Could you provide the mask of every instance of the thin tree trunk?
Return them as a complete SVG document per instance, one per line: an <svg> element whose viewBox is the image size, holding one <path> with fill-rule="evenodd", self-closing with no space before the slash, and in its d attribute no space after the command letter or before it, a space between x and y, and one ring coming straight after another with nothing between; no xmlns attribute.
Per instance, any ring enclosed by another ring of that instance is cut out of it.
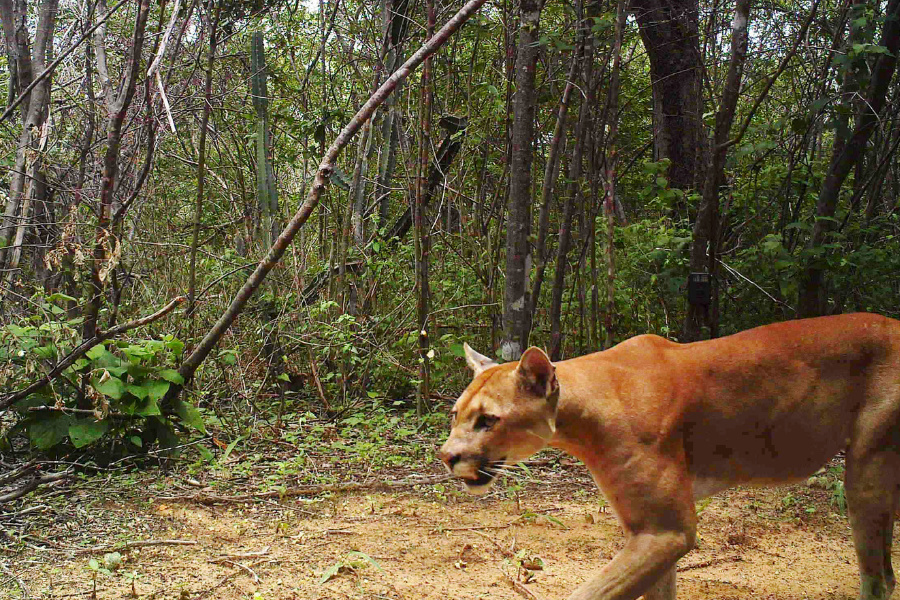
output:
<svg viewBox="0 0 900 600"><path fill-rule="evenodd" d="M731 46L731 56L723 96L716 117L711 163L706 171L703 189L703 199L694 225L690 259L690 268L693 273L708 272L712 286L715 286L715 274L717 259L717 225L719 221L719 192L724 182L724 170L730 135L741 87L741 79L747 52L750 0L736 0ZM717 337L717 324L714 319L710 319L710 306L689 301L688 310L683 333L683 341L694 341L700 338L701 326L704 321L709 325L711 337ZM715 303L715 289L711 300Z"/></svg>
<svg viewBox="0 0 900 600"><path fill-rule="evenodd" d="M209 20L209 44L204 95L204 101L198 145L197 193L190 259L189 276L188 305L187 314L190 319L191 340L195 338L196 310L196 261L203 210L206 172L206 141L209 119L212 107L212 81L216 50L218 24L221 11L221 2L216 2L215 11Z"/></svg>
<svg viewBox="0 0 900 600"><path fill-rule="evenodd" d="M887 5L880 45L887 49L887 53L879 55L872 72L865 98L861 105L863 112L855 129L847 142L841 148L835 147L827 174L817 202L817 217L809 243L809 249L820 248L825 242L829 233L834 229L833 218L836 212L840 191L848 175L861 156L872 133L878 124L879 116L885 105L887 92L896 67L897 53L900 48L900 0L890 0ZM803 317L815 316L824 313L825 302L823 286L826 270L821 258L810 260L801 278L798 307L798 316Z"/></svg>
<svg viewBox="0 0 900 600"><path fill-rule="evenodd" d="M84 313L85 319L83 334L85 340L98 335L97 319L107 278L112 270L107 260L108 251L116 252L116 240L112 240L111 221L113 196L118 172L118 160L120 151L122 127L135 92L138 73L144 43L150 0L140 0L135 20L134 33L120 92L107 108L109 116L107 131L107 149L104 157L101 183L100 204L100 213L96 229L95 244L90 281L86 284L86 294L88 298Z"/></svg>
<svg viewBox="0 0 900 600"><path fill-rule="evenodd" d="M429 229L425 219L427 177L429 162L429 152L431 145L431 116L433 91L432 72L432 61L430 57L424 62L421 86L420 107L420 128L418 173L414 206L416 260L417 314L419 357L419 383L417 387L416 402L417 417L421 419L428 408L428 402L430 394L430 369L428 316L430 309L429 257L430 249L430 240ZM434 34L435 20L435 11L434 0L427 0L426 6L427 18L427 26L426 41L431 39Z"/></svg>
<svg viewBox="0 0 900 600"><path fill-rule="evenodd" d="M536 266L531 295L531 302L529 322L529 330L533 327L547 263L547 239L549 231L549 217L551 204L559 169L559 154L565 139L566 121L571 94L580 61L581 51L577 49L575 55L571 59L571 64L562 97L559 106L553 136L550 143L542 186L541 205L539 216L538 237L535 250Z"/></svg>
<svg viewBox="0 0 900 600"><path fill-rule="evenodd" d="M584 89L587 94L582 100L577 125L573 132L574 146L568 176L569 183L566 200L559 228L554 284L551 293L550 318L550 356L553 361L560 360L564 338L561 329L562 305L568 256L571 243L572 222L580 191L580 182L582 175L583 153L590 110L592 103L593 75L592 63L593 59L593 43L586 42L585 55L582 62Z"/></svg>
<svg viewBox="0 0 900 600"><path fill-rule="evenodd" d="M9 194L0 226L0 267L6 266L6 277L13 278L21 252L21 243L17 243L11 252L9 246L16 239L24 237L24 231L29 219L26 195L26 183L40 166L41 158L37 149L47 116L50 99L51 81L49 75L37 84L22 104L23 126L17 145L15 164L11 177ZM44 0L40 7L33 50L30 48L27 23L27 7L25 1L17 0L14 8L9 0L4 0L0 5L0 10L7 47L17 58L17 72L20 89L27 88L31 84L34 71L43 73L52 50L58 0Z"/></svg>
<svg viewBox="0 0 900 600"><path fill-rule="evenodd" d="M621 52L625 23L625 0L618 0L616 25L608 111L609 125L606 189L604 208L606 220L606 246L607 280L606 293L607 299L604 348L612 347L615 307L615 246L614 242L617 171L618 153L618 115L620 84Z"/></svg>
<svg viewBox="0 0 900 600"><path fill-rule="evenodd" d="M513 101L513 112L514 116L510 166L510 179L506 242L506 280L504 300L504 339L501 344L501 355L505 361L518 360L527 345L530 304L527 283L531 261L529 237L531 228L532 170L536 97L535 86L535 76L538 47L541 4L540 0L520 0L520 23L516 64L516 91Z"/></svg>

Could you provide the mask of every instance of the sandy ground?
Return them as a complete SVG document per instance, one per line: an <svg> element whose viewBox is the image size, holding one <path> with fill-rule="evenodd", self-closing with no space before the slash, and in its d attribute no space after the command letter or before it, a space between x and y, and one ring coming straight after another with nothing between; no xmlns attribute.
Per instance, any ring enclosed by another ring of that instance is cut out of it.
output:
<svg viewBox="0 0 900 600"><path fill-rule="evenodd" d="M59 498L51 519L42 528L8 529L0 552L0 598L23 598L22 586L30 598L91 598L96 588L96 598L223 599L517 599L522 598L563 599L622 547L623 538L614 516L607 512L581 471L569 478L565 469L518 493L501 490L483 499L461 494L455 483L409 489L390 494L358 492L306 499L292 498L210 505L178 498L171 489L191 490L178 480L154 487L158 476L149 474L126 494L100 484L82 487ZM723 493L702 507L699 546L679 562L679 599L849 599L857 597L857 569L847 519L832 506L830 491L801 485L774 490L744 489ZM154 545L122 551L123 563L112 570L94 572L89 559L104 563L104 552L83 550L135 540L178 540L188 545Z"/></svg>

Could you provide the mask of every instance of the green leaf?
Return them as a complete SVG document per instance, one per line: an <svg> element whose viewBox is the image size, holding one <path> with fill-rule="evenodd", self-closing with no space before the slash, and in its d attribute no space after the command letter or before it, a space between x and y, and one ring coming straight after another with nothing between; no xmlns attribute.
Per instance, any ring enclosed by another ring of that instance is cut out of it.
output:
<svg viewBox="0 0 900 600"><path fill-rule="evenodd" d="M92 360L97 360L102 357L105 353L109 353L108 352L103 344L98 344L86 352L85 356Z"/></svg>
<svg viewBox="0 0 900 600"><path fill-rule="evenodd" d="M145 384L146 385L137 385L128 383L125 386L126 391L133 396L143 401L149 395L150 391L149 387Z"/></svg>
<svg viewBox="0 0 900 600"><path fill-rule="evenodd" d="M68 435L69 426L72 421L72 417L60 413L37 416L28 426L28 431L29 437L34 446L40 450L46 450L62 442Z"/></svg>
<svg viewBox="0 0 900 600"><path fill-rule="evenodd" d="M288 382L290 382L290 378L288 374L286 373L282 373L278 375L277 379Z"/></svg>
<svg viewBox="0 0 900 600"><path fill-rule="evenodd" d="M131 443L138 447L143 447L143 442L140 436L134 435L133 435L128 438Z"/></svg>
<svg viewBox="0 0 900 600"><path fill-rule="evenodd" d="M167 381L180 385L184 385L184 379L176 370L170 369L163 369L157 373L161 378Z"/></svg>
<svg viewBox="0 0 900 600"><path fill-rule="evenodd" d="M97 378L93 384L95 389L104 395L117 400L121 399L125 392L125 385L122 380L114 376L111 376L101 383Z"/></svg>
<svg viewBox="0 0 900 600"><path fill-rule="evenodd" d="M142 385L147 386L149 397L154 400L159 400L163 398L168 391L171 384L167 381L149 381Z"/></svg>
<svg viewBox="0 0 900 600"><path fill-rule="evenodd" d="M176 339L172 339L165 342L166 347L170 350L176 355L182 355L185 345L182 341Z"/></svg>
<svg viewBox="0 0 900 600"><path fill-rule="evenodd" d="M326 570L322 575L319 581L320 586L326 583L335 576L343 565L341 562L337 562Z"/></svg>
<svg viewBox="0 0 900 600"><path fill-rule="evenodd" d="M103 436L109 430L109 423L107 420L97 421L91 418L79 420L68 427L68 434L73 444L77 448L81 448L89 445Z"/></svg>
<svg viewBox="0 0 900 600"><path fill-rule="evenodd" d="M202 433L207 433L202 416L198 409L188 402L177 400L174 405L175 410L178 415L185 424Z"/></svg>
<svg viewBox="0 0 900 600"><path fill-rule="evenodd" d="M148 398L137 405L133 413L142 416L157 416L162 414L157 403L157 400L153 398Z"/></svg>
<svg viewBox="0 0 900 600"><path fill-rule="evenodd" d="M376 568L380 572L384 572L378 563L371 557L363 552L359 551L351 551L348 555L348 557L358 557L363 559Z"/></svg>

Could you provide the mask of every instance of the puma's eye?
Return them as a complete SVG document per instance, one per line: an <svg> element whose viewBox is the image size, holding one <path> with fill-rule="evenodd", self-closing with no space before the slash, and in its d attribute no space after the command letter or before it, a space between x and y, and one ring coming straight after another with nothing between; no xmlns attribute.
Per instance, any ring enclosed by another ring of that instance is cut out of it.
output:
<svg viewBox="0 0 900 600"><path fill-rule="evenodd" d="M474 427L474 431L485 431L490 429L499 421L499 417L494 416L490 415L480 415L476 420Z"/></svg>

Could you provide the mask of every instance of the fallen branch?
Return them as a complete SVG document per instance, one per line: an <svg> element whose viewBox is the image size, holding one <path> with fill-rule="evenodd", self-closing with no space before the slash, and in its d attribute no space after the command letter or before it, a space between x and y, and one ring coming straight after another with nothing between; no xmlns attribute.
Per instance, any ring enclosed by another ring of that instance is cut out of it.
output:
<svg viewBox="0 0 900 600"><path fill-rule="evenodd" d="M744 559L739 555L731 555L733 556L714 558L683 566L677 568L677 572L681 572L696 569L704 568L718 564L728 562L740 562Z"/></svg>
<svg viewBox="0 0 900 600"><path fill-rule="evenodd" d="M127 331L147 324L157 320L168 314L179 304L185 301L185 297L178 296L158 311L152 314L114 327L104 332L97 329L97 334L79 345L43 378L20 391L11 394L0 400L0 410L4 410L13 404L44 387L95 346Z"/></svg>
<svg viewBox="0 0 900 600"><path fill-rule="evenodd" d="M263 550L259 551L224 555L216 558L210 559L207 562L214 564L219 564L225 562L230 562L250 558L260 558L268 555L270 548L266 546Z"/></svg>
<svg viewBox="0 0 900 600"><path fill-rule="evenodd" d="M192 495L157 497L161 500L180 500L197 502L203 504L250 502L272 498L282 498L315 495L326 493L338 493L364 490L373 491L388 491L418 485L430 485L447 481L451 479L451 475L448 474L429 478L416 480L357 482L301 486L282 491L274 490L252 494L247 494L226 496L209 494L203 491Z"/></svg>
<svg viewBox="0 0 900 600"><path fill-rule="evenodd" d="M92 548L80 549L75 552L76 555L95 554L102 554L112 552L130 551L131 549L158 546L181 546L196 545L198 542L191 540L179 540L173 539L171 540L156 540L130 541L119 544L107 546L100 546Z"/></svg>
<svg viewBox="0 0 900 600"><path fill-rule="evenodd" d="M22 487L7 494L0 496L0 505L13 501L37 489L39 486L63 480L70 476L72 472L67 471L56 473L39 476L33 478Z"/></svg>

